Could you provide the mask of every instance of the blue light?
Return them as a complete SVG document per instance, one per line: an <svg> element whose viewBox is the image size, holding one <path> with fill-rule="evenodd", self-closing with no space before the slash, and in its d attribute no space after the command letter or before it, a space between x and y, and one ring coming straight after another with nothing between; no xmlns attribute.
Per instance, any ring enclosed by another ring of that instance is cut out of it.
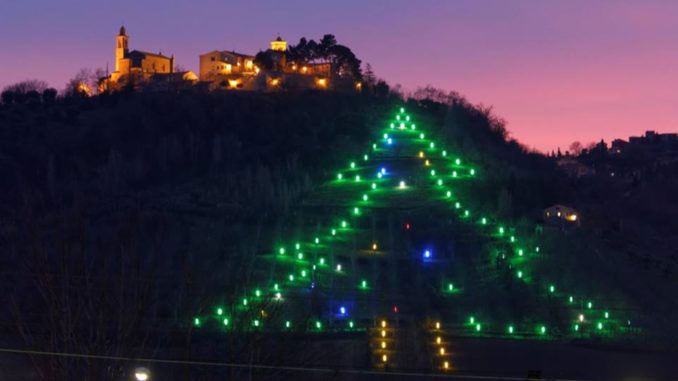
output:
<svg viewBox="0 0 678 381"><path fill-rule="evenodd" d="M430 250L425 250L424 254L424 258L428 259L431 258L431 254Z"/></svg>
<svg viewBox="0 0 678 381"><path fill-rule="evenodd" d="M392 138L388 138L387 143L388 141L389 146L390 145L393 143Z"/></svg>
<svg viewBox="0 0 678 381"><path fill-rule="evenodd" d="M380 171L382 174L386 174L386 169L385 168L381 168Z"/></svg>
<svg viewBox="0 0 678 381"><path fill-rule="evenodd" d="M343 306L342 305L339 309L339 311L341 315L345 315L346 313L346 308Z"/></svg>

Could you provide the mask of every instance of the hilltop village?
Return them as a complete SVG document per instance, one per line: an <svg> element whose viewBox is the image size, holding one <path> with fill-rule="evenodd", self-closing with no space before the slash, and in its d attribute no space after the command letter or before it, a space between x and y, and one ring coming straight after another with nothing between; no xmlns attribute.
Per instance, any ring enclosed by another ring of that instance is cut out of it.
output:
<svg viewBox="0 0 678 381"><path fill-rule="evenodd" d="M129 87L155 90L198 86L212 90L222 89L228 90L273 91L284 89L310 89L354 91L361 91L363 84L359 61L347 47L338 44L332 35L325 35L319 43L302 38L297 46L288 46L288 42L279 37L270 42L270 48L253 55L224 50L215 50L199 55L199 73L177 69L174 56L170 56L138 50L130 50L130 37L123 25L115 38L115 70L99 80L99 92L114 91Z"/></svg>

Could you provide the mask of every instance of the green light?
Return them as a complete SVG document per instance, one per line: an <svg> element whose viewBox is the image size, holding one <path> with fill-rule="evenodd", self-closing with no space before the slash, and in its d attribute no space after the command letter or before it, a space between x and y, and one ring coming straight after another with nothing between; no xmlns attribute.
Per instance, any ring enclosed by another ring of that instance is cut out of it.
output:
<svg viewBox="0 0 678 381"><path fill-rule="evenodd" d="M345 220L341 222L341 226L342 228L346 228L347 227L347 223Z"/></svg>
<svg viewBox="0 0 678 381"><path fill-rule="evenodd" d="M259 327L260 323L261 322L257 319L256 318L253 322L253 324L255 327Z"/></svg>
<svg viewBox="0 0 678 381"><path fill-rule="evenodd" d="M286 254L285 253L285 248L281 247L279 250L279 254L282 255Z"/></svg>
<svg viewBox="0 0 678 381"><path fill-rule="evenodd" d="M400 120L400 115L396 115L396 119L399 120Z"/></svg>
<svg viewBox="0 0 678 381"><path fill-rule="evenodd" d="M362 197L363 201L368 201L368 196L367 194L363 194Z"/></svg>
<svg viewBox="0 0 678 381"><path fill-rule="evenodd" d="M469 319L469 323L472 324L474 324L475 320L473 316L472 315Z"/></svg>
<svg viewBox="0 0 678 381"><path fill-rule="evenodd" d="M487 224L487 220L484 216L481 220L481 224L485 225Z"/></svg>
<svg viewBox="0 0 678 381"><path fill-rule="evenodd" d="M405 181L400 181L399 183L399 187L400 189L404 189L406 186L406 185Z"/></svg>
<svg viewBox="0 0 678 381"><path fill-rule="evenodd" d="M315 244L319 244L320 241L318 237L315 237Z"/></svg>
<svg viewBox="0 0 678 381"><path fill-rule="evenodd" d="M247 306L248 302L247 298L244 298L242 302L244 306Z"/></svg>
<svg viewBox="0 0 678 381"><path fill-rule="evenodd" d="M453 283L449 283L448 286L448 291L452 292L454 290L454 286Z"/></svg>
<svg viewBox="0 0 678 381"><path fill-rule="evenodd" d="M609 312L606 311L604 314L605 319L608 319L609 317Z"/></svg>
<svg viewBox="0 0 678 381"><path fill-rule="evenodd" d="M457 176L457 172L456 171L452 171L452 177L456 178Z"/></svg>
<svg viewBox="0 0 678 381"><path fill-rule="evenodd" d="M597 328L598 330L602 330L603 328L603 324L600 322L597 323Z"/></svg>
<svg viewBox="0 0 678 381"><path fill-rule="evenodd" d="M221 315L223 314L223 310L220 306L218 309L217 307L217 315Z"/></svg>
<svg viewBox="0 0 678 381"><path fill-rule="evenodd" d="M256 289L255 292L256 297L260 297L261 293L259 289Z"/></svg>
<svg viewBox="0 0 678 381"><path fill-rule="evenodd" d="M506 232L505 231L504 227L501 227L500 225L499 230L499 234L502 235Z"/></svg>
<svg viewBox="0 0 678 381"><path fill-rule="evenodd" d="M462 206L461 205L459 202L455 202L455 208L458 209Z"/></svg>
<svg viewBox="0 0 678 381"><path fill-rule="evenodd" d="M320 321L316 321L315 325L318 330L322 329L322 323Z"/></svg>
<svg viewBox="0 0 678 381"><path fill-rule="evenodd" d="M228 326L229 322L229 319L228 318L224 318L223 321L224 326Z"/></svg>
<svg viewBox="0 0 678 381"><path fill-rule="evenodd" d="M361 283L361 288L363 288L363 289L367 288L367 282L366 280L362 280Z"/></svg>
<svg viewBox="0 0 678 381"><path fill-rule="evenodd" d="M475 327L477 332L480 332L481 330L481 324L479 323L475 325L477 326Z"/></svg>
<svg viewBox="0 0 678 381"><path fill-rule="evenodd" d="M465 210L464 212L464 216L467 217L471 214L470 213L469 210Z"/></svg>
<svg viewBox="0 0 678 381"><path fill-rule="evenodd" d="M442 152L442 156L445 157L447 156L447 153L444 149Z"/></svg>
<svg viewBox="0 0 678 381"><path fill-rule="evenodd" d="M279 290L279 286L278 283L275 283L274 286L274 290L277 291Z"/></svg>
<svg viewBox="0 0 678 381"><path fill-rule="evenodd" d="M574 326L574 330L577 331L579 331L579 324L575 324Z"/></svg>
<svg viewBox="0 0 678 381"><path fill-rule="evenodd" d="M360 179L360 175L356 175L355 178L355 180L356 182L360 182L361 178Z"/></svg>
<svg viewBox="0 0 678 381"><path fill-rule="evenodd" d="M546 333L546 327L542 325L540 328L540 332L542 335Z"/></svg>
<svg viewBox="0 0 678 381"><path fill-rule="evenodd" d="M325 260L323 259L325 258L321 258L320 257L319 262L320 265L324 265Z"/></svg>
<svg viewBox="0 0 678 381"><path fill-rule="evenodd" d="M332 229L331 232L331 233L333 236L336 235L336 229Z"/></svg>
<svg viewBox="0 0 678 381"><path fill-rule="evenodd" d="M430 174L432 175L430 176L435 176L436 174L435 170L431 170Z"/></svg>
<svg viewBox="0 0 678 381"><path fill-rule="evenodd" d="M518 271L517 274L518 278L522 278L523 274L522 271Z"/></svg>
<svg viewBox="0 0 678 381"><path fill-rule="evenodd" d="M291 323L289 320L285 322L285 326L286 328L290 328L291 327Z"/></svg>
<svg viewBox="0 0 678 381"><path fill-rule="evenodd" d="M535 249L535 250L537 253L540 252L540 248L538 245Z"/></svg>
<svg viewBox="0 0 678 381"><path fill-rule="evenodd" d="M424 139L425 138L425 134L424 133L420 133L419 137L421 138L419 139Z"/></svg>
<svg viewBox="0 0 678 381"><path fill-rule="evenodd" d="M307 270L303 270L302 269L301 274L302 277L306 277L307 272L305 271Z"/></svg>
<svg viewBox="0 0 678 381"><path fill-rule="evenodd" d="M390 128L393 129L394 129L394 123L390 123Z"/></svg>
<svg viewBox="0 0 678 381"><path fill-rule="evenodd" d="M509 334L513 334L514 332L514 327L511 325L509 325L508 328L508 332Z"/></svg>
<svg viewBox="0 0 678 381"><path fill-rule="evenodd" d="M400 109L400 113L404 113L405 111L405 110L402 106Z"/></svg>
<svg viewBox="0 0 678 381"><path fill-rule="evenodd" d="M592 309L592 302L589 301L587 304L588 309Z"/></svg>
<svg viewBox="0 0 678 381"><path fill-rule="evenodd" d="M294 281L294 275L292 274L291 273L288 277L289 281L292 282Z"/></svg>
<svg viewBox="0 0 678 381"><path fill-rule="evenodd" d="M554 285L550 285L549 289L550 293L554 293L555 291L555 287Z"/></svg>
<svg viewBox="0 0 678 381"><path fill-rule="evenodd" d="M349 321L348 324L350 329L351 327L351 330L354 326L354 322L353 321Z"/></svg>
<svg viewBox="0 0 678 381"><path fill-rule="evenodd" d="M372 183L371 186L371 187L373 190L376 189L376 183Z"/></svg>
<svg viewBox="0 0 678 381"><path fill-rule="evenodd" d="M337 272L341 272L342 268L342 265L341 264L337 264L336 269Z"/></svg>
<svg viewBox="0 0 678 381"><path fill-rule="evenodd" d="M410 120L410 116L408 115L406 115L406 121L409 121Z"/></svg>
<svg viewBox="0 0 678 381"><path fill-rule="evenodd" d="M366 153L363 157L364 161L368 161L368 157L369 158L367 154Z"/></svg>
<svg viewBox="0 0 678 381"><path fill-rule="evenodd" d="M440 186L444 185L443 184L443 180L442 179L438 179L437 181L437 185Z"/></svg>
<svg viewBox="0 0 678 381"><path fill-rule="evenodd" d="M452 193L451 195L451 191L447 191L446 193L446 197L449 197L447 198L451 197Z"/></svg>
<svg viewBox="0 0 678 381"><path fill-rule="evenodd" d="M523 256L523 250L521 249L518 250L518 255L521 256Z"/></svg>
<svg viewBox="0 0 678 381"><path fill-rule="evenodd" d="M470 171L470 175L473 176L475 175L475 169L471 169Z"/></svg>
<svg viewBox="0 0 678 381"><path fill-rule="evenodd" d="M303 260L304 255L302 254L304 253L298 253L297 258L298 256L298 260Z"/></svg>
<svg viewBox="0 0 678 381"><path fill-rule="evenodd" d="M377 145L375 144L372 145L374 151L375 150L377 149Z"/></svg>
<svg viewBox="0 0 678 381"><path fill-rule="evenodd" d="M515 237L513 236L510 237L510 242L514 243L515 241Z"/></svg>
<svg viewBox="0 0 678 381"><path fill-rule="evenodd" d="M432 141L430 144L430 148L432 149L435 148L435 145Z"/></svg>
<svg viewBox="0 0 678 381"><path fill-rule="evenodd" d="M461 163L461 161L458 157L456 160L455 158L455 163L456 165L460 165Z"/></svg>
<svg viewBox="0 0 678 381"><path fill-rule="evenodd" d="M355 167L355 162L351 162L350 165L350 166L353 170Z"/></svg>
<svg viewBox="0 0 678 381"><path fill-rule="evenodd" d="M337 178L339 180L341 180L343 177L342 173L338 173Z"/></svg>
<svg viewBox="0 0 678 381"><path fill-rule="evenodd" d="M359 215L360 213L360 209L357 207L355 207L353 211L355 215Z"/></svg>
<svg viewBox="0 0 678 381"><path fill-rule="evenodd" d="M301 244L297 243L295 245L296 250L299 250L300 249L300 245Z"/></svg>
<svg viewBox="0 0 678 381"><path fill-rule="evenodd" d="M574 300L573 296L569 296L569 303L573 303L574 301Z"/></svg>
<svg viewBox="0 0 678 381"><path fill-rule="evenodd" d="M193 323L194 323L195 326L199 327L200 325L200 320L199 318L195 318Z"/></svg>
<svg viewBox="0 0 678 381"><path fill-rule="evenodd" d="M281 300L282 298L282 296L280 292L276 292L278 293L275 293L275 299L277 300Z"/></svg>

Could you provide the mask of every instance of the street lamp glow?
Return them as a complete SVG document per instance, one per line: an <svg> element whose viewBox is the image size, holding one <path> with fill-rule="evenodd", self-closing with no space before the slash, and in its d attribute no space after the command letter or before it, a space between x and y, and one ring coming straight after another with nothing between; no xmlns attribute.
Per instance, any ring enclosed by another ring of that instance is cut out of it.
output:
<svg viewBox="0 0 678 381"><path fill-rule="evenodd" d="M146 368L142 367L139 367L134 370L134 374L135 380L140 381L146 381L150 379L150 371Z"/></svg>

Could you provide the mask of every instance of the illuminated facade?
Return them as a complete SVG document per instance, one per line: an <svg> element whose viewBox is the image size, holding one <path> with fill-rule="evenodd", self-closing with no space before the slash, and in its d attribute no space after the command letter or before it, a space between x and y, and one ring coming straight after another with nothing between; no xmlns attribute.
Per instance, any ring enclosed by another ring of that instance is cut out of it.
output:
<svg viewBox="0 0 678 381"><path fill-rule="evenodd" d="M174 56L167 57L161 53L153 53L137 50L129 51L129 38L123 25L116 36L115 57L115 70L107 77L102 79L100 85L100 90L106 90L114 88L120 85L135 81L140 82L153 82L166 83L170 81L187 81L194 82L198 79L196 75L190 71L186 71L178 73L174 71Z"/></svg>

